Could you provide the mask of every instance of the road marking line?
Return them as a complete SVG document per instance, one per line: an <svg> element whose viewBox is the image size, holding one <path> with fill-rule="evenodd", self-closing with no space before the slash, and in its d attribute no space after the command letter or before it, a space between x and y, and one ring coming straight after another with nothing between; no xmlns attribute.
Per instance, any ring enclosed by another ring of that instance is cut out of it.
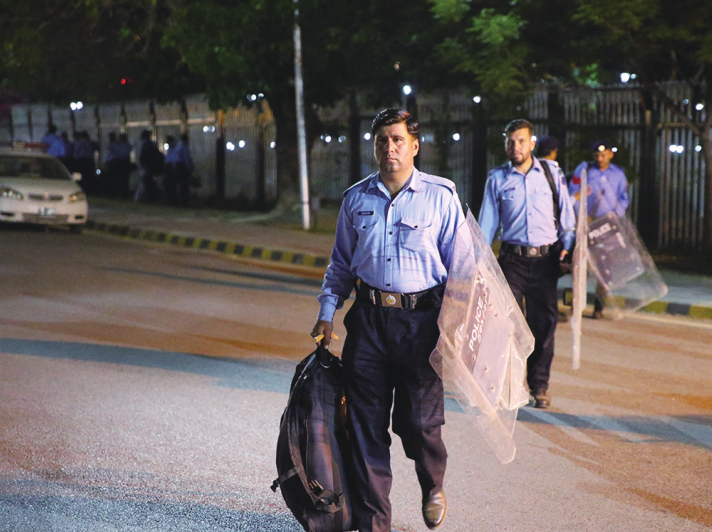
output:
<svg viewBox="0 0 712 532"><path fill-rule="evenodd" d="M558 428L569 436L581 442L592 445L598 446L599 444L587 436L578 429L567 423L555 415L534 409L527 409L526 412L537 417L544 422Z"/></svg>

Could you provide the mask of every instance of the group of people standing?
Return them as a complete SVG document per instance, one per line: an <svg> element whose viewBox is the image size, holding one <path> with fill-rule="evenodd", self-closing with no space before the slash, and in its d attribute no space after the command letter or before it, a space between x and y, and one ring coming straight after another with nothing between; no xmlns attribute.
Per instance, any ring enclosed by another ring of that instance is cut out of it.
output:
<svg viewBox="0 0 712 532"><path fill-rule="evenodd" d="M77 131L74 135L74 140L70 142L66 131L58 136L56 125L51 124L41 141L46 146L45 152L60 159L71 172L79 172L82 176L80 184L86 193L121 199L133 198L137 202L156 202L163 196L170 205L188 206L190 190L190 178L194 168L187 134L182 134L178 143L173 135L166 136L166 149L164 154L152 139L150 130L142 130L137 154L126 133L109 132L107 145L103 155L103 166L97 171L100 148L99 144L91 139L87 131ZM140 180L135 190L131 190L131 173L137 168L140 172Z"/></svg>
<svg viewBox="0 0 712 532"><path fill-rule="evenodd" d="M414 461L422 496L422 516L429 530L441 526L448 510L443 486L447 453L440 433L444 418L443 384L428 360L439 338L437 322L452 257L456 233L465 219L453 181L421 172L413 165L419 150L419 124L406 110L384 109L373 120L374 155L380 169L345 191L337 225L335 246L323 281L318 318L310 335L327 348L332 340L334 315L355 290L355 301L343 320L347 331L342 353L350 440L353 450L353 522L360 532L391 532L391 482L389 425L400 437L407 457ZM527 362L527 380L534 408L549 408L552 399L548 392L558 314L557 285L561 264L573 250L575 221L574 206L584 193L592 217L612 208L622 214L628 204L626 179L620 167L612 164L613 146L605 140L593 145L594 161L579 164L569 184L554 157L534 158L536 144L532 123L521 119L510 122L504 131L507 162L489 172L478 223L490 245L498 234L502 244L498 261L535 338L535 347ZM588 168L588 191L580 191L580 176L583 169Z"/></svg>

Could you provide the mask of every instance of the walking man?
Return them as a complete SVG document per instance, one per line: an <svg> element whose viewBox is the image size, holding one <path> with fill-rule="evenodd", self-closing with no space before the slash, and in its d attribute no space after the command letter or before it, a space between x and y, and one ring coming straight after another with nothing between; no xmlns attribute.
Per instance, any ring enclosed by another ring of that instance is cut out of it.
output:
<svg viewBox="0 0 712 532"><path fill-rule="evenodd" d="M614 156L614 147L608 140L602 139L593 143L591 147L594 161L590 162L585 161L579 164L575 171L568 189L577 212L581 194L581 175L584 169L587 169L587 211L590 220L594 220L611 212L615 212L616 216L623 217L629 204L629 198L627 193L628 183L624 172L621 167L611 163ZM602 285L598 282L596 290L593 318L598 319L603 318L604 301L606 296Z"/></svg>
<svg viewBox="0 0 712 532"><path fill-rule="evenodd" d="M376 115L372 125L375 157L380 170L345 191L338 221L335 244L323 283L318 320L311 333L315 338L323 334L322 345L329 346L334 315L355 288L356 300L344 319L347 333L342 355L346 376L346 392L351 438L355 455L354 518L360 532L391 532L391 507L389 496L392 482L389 427L392 418L393 431L400 436L406 454L414 463L422 494L422 512L425 523L431 530L440 526L445 518L446 502L443 485L447 454L441 435L441 426L444 422L443 383L428 361L439 335L437 321L451 260L456 232L465 219L452 181L423 173L413 166L419 147L419 124L406 110L386 109Z"/></svg>
<svg viewBox="0 0 712 532"><path fill-rule="evenodd" d="M532 123L518 118L505 127L505 150L510 161L490 171L486 182L484 198L478 221L484 234L491 244L497 232L501 229L501 247L498 261L514 295L520 306L535 339L534 351L527 360L527 381L536 408L548 408L552 399L548 392L550 371L554 355L554 336L558 318L557 285L559 274L559 263L570 250L574 236L575 218L567 190L565 177L558 166L531 156L535 146ZM558 194L558 205L553 201Z"/></svg>

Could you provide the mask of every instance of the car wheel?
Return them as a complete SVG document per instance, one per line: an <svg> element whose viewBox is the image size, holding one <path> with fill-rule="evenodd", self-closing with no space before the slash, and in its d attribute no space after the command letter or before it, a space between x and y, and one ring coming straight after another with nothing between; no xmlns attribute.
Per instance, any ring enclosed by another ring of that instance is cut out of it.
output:
<svg viewBox="0 0 712 532"><path fill-rule="evenodd" d="M70 230L71 233L76 234L81 234L84 228L83 224L78 224L76 225L71 225L69 226Z"/></svg>

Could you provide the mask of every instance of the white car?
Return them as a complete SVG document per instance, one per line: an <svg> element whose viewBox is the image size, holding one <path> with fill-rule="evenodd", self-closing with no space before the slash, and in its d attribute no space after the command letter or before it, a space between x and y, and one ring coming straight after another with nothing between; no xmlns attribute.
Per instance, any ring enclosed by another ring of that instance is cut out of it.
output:
<svg viewBox="0 0 712 532"><path fill-rule="evenodd" d="M81 233L87 219L88 207L86 196L76 181L82 178L80 174L71 174L57 158L41 153L10 151L0 151L0 222L24 223L46 225L61 225L68 226L72 232Z"/></svg>

